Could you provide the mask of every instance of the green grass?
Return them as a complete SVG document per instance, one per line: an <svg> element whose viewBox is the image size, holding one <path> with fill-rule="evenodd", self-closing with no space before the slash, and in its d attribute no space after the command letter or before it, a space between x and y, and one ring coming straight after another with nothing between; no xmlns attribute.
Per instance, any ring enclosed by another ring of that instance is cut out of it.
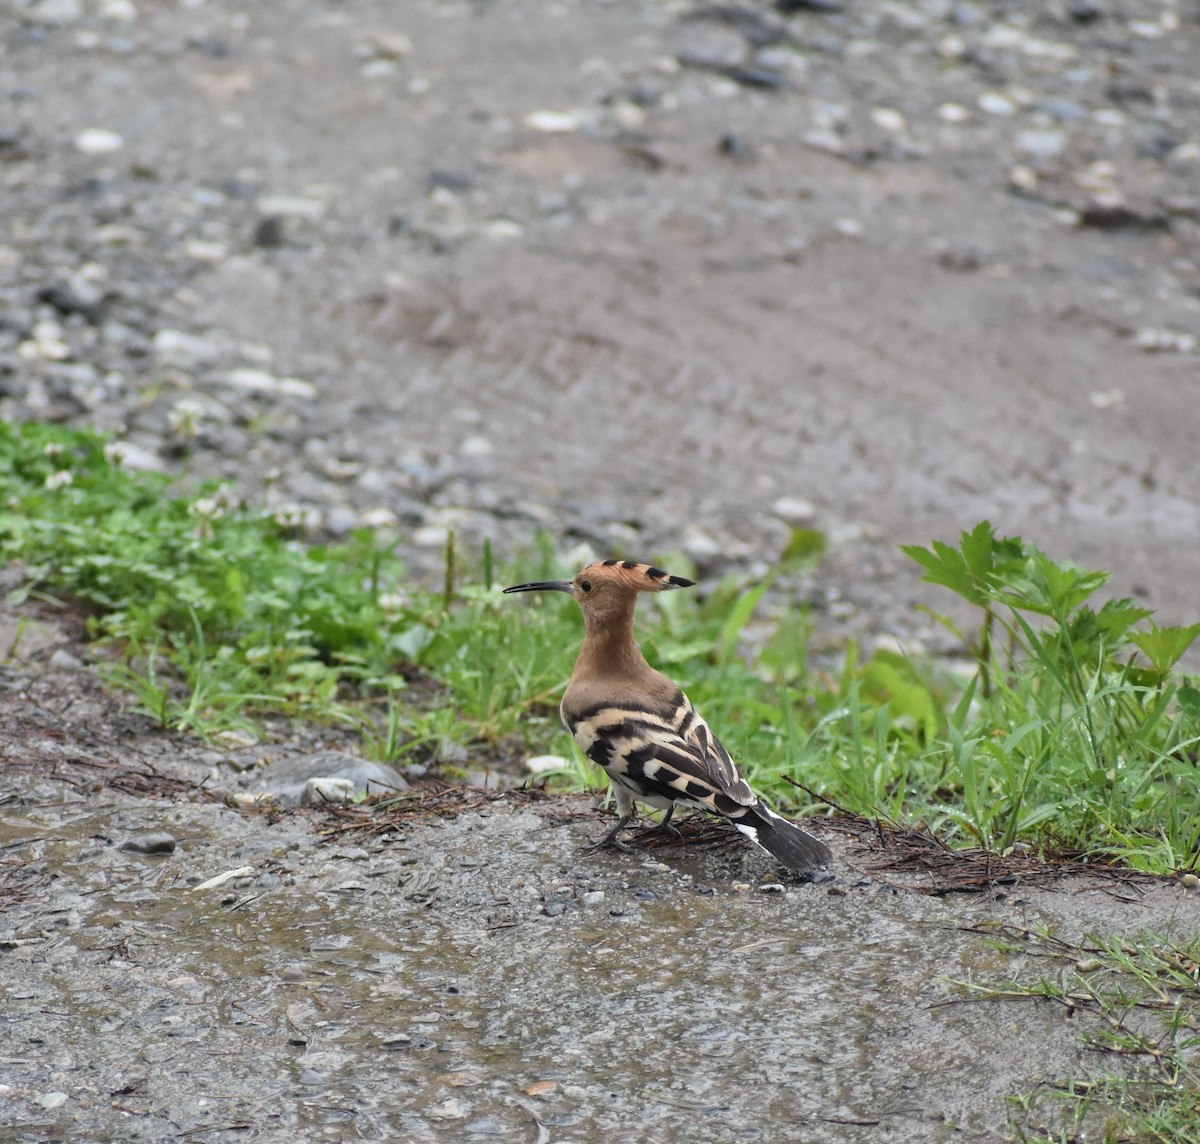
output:
<svg viewBox="0 0 1200 1144"><path fill-rule="evenodd" d="M1194 866L1200 844L1200 801L1195 796L1200 730L1200 693L1177 666L1200 627L1160 628L1132 601L1094 602L1105 574L1076 568L981 524L958 543L907 549L926 576L979 609L979 633L966 671L882 651L864 662L852 643L834 673L814 667L809 658L809 618L799 610L759 619L776 580L820 558L823 537L800 529L769 575L758 580L730 577L697 593L657 595L643 605L639 632L650 660L678 679L761 791L798 813L818 807L797 803L791 777L856 811L925 823L952 842L1004 850L1021 843L1161 872ZM395 539L365 530L334 546L303 545L284 522L214 486L193 497L172 496L166 478L122 470L100 436L51 425L0 426L0 560L24 562L30 591L72 598L84 606L109 676L163 725L200 734L255 729L267 713L331 721L357 729L367 752L383 760L437 760L463 746L483 757L519 739L528 751L568 756L563 781L599 784L599 772L580 761L558 724L556 708L583 631L577 606L559 595L522 604L497 592L498 584L567 575L549 543L497 574L489 551L465 566L450 545L440 590L414 587L394 551ZM744 653L750 630L758 636L752 664ZM662 564L686 574L685 562L664 556Z"/></svg>
<svg viewBox="0 0 1200 1144"><path fill-rule="evenodd" d="M1026 961L1047 963L1052 973L1032 981L1014 980L996 985L958 983L966 999L1043 1002L1060 1007L1068 1017L1079 1018L1086 1048L1112 1063L1095 1077L1048 1078L1032 1092L1012 1097L1011 1131L1022 1144L1074 1144L1088 1140L1108 1144L1195 1144L1200 1138L1200 939L1193 935L1181 942L1151 933L1128 939L1090 935L1079 943L1066 942L1045 932L1001 924L979 928L993 935L993 945Z"/></svg>

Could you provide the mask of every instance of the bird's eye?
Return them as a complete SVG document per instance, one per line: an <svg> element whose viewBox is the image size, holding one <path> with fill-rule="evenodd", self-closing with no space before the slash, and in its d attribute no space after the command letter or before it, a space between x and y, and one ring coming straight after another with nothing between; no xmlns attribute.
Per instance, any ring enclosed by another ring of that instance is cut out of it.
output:
<svg viewBox="0 0 1200 1144"><path fill-rule="evenodd" d="M590 581L585 580L580 582L580 587L583 592L588 593L592 592L592 585Z"/></svg>

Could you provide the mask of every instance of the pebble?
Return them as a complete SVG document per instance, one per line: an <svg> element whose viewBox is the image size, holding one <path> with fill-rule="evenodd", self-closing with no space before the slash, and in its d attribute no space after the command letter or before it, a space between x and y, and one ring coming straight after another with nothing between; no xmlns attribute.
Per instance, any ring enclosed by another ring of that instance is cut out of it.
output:
<svg viewBox="0 0 1200 1144"><path fill-rule="evenodd" d="M987 114L997 116L1012 116L1017 110L1017 105L1011 98L1001 92L985 92L979 96L976 102L978 107Z"/></svg>
<svg viewBox="0 0 1200 1144"><path fill-rule="evenodd" d="M784 496L775 500L772 505L772 512L783 521L795 525L806 525L812 523L817 515L815 505L810 501L800 497Z"/></svg>
<svg viewBox="0 0 1200 1144"><path fill-rule="evenodd" d="M1066 136L1062 131L1030 129L1018 132L1014 140L1014 146L1018 151L1041 158L1053 157L1062 153L1066 145Z"/></svg>
<svg viewBox="0 0 1200 1144"><path fill-rule="evenodd" d="M282 805L296 805L301 799L310 780L315 779L349 784L351 796L407 789L409 784L397 769L342 751L320 751L277 759L253 772L254 778L260 789L251 797L274 796ZM335 796L346 787L330 787L328 793Z"/></svg>
<svg viewBox="0 0 1200 1144"><path fill-rule="evenodd" d="M187 369L193 369L218 357L221 350L213 339L170 328L157 330L152 339L153 352L162 364L178 366Z"/></svg>
<svg viewBox="0 0 1200 1144"><path fill-rule="evenodd" d="M544 774L565 769L569 766L569 760L563 756L555 755L539 755L526 758L524 766L531 774L538 775Z"/></svg>
<svg viewBox="0 0 1200 1144"><path fill-rule="evenodd" d="M124 140L121 135L113 131L97 128L83 130L75 139L75 148L84 154L95 155L111 153L121 148L124 144Z"/></svg>
<svg viewBox="0 0 1200 1144"><path fill-rule="evenodd" d="M1186 889L1190 890L1200 886L1200 876L1191 872L1182 875L1180 879L1181 885Z"/></svg>
<svg viewBox="0 0 1200 1144"><path fill-rule="evenodd" d="M262 369L247 367L240 367L229 371L223 376L225 384L241 391L274 396L291 396L311 400L316 399L318 392L316 386L309 382L295 377L278 376Z"/></svg>
<svg viewBox="0 0 1200 1144"><path fill-rule="evenodd" d="M60 1091L55 1091L39 1095L35 1098L35 1102L44 1109L51 1110L58 1108L68 1101L68 1094Z"/></svg>
<svg viewBox="0 0 1200 1144"><path fill-rule="evenodd" d="M75 22L83 16L83 0L33 0L33 2L19 5L18 10L22 19L42 24L63 25Z"/></svg>
<svg viewBox="0 0 1200 1144"><path fill-rule="evenodd" d="M906 129L908 124L904 115L894 108L878 107L871 110L871 118L875 125L883 130L891 132L900 132Z"/></svg>
<svg viewBox="0 0 1200 1144"><path fill-rule="evenodd" d="M84 666L83 662L76 656L64 649L59 648L49 658L49 666L58 670L81 670Z"/></svg>
<svg viewBox="0 0 1200 1144"><path fill-rule="evenodd" d="M161 854L169 854L175 851L177 843L174 836L166 832L154 832L132 836L121 843L119 850L150 855Z"/></svg>
<svg viewBox="0 0 1200 1144"><path fill-rule="evenodd" d="M539 110L527 114L523 121L524 125L533 130L545 133L569 133L577 131L584 125L585 119L582 113L578 111Z"/></svg>
<svg viewBox="0 0 1200 1144"><path fill-rule="evenodd" d="M353 799L355 792L355 785L353 781L344 778L326 777L315 777L307 780L303 788L300 799L301 806L337 805L349 803Z"/></svg>

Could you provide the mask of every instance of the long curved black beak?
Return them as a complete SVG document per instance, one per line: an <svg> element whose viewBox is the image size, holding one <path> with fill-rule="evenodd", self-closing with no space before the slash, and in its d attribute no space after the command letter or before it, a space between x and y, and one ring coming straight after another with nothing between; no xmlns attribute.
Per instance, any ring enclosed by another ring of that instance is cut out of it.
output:
<svg viewBox="0 0 1200 1144"><path fill-rule="evenodd" d="M503 589L505 594L534 591L556 591L574 595L574 586L572 581L544 581L542 582L532 582L513 586Z"/></svg>

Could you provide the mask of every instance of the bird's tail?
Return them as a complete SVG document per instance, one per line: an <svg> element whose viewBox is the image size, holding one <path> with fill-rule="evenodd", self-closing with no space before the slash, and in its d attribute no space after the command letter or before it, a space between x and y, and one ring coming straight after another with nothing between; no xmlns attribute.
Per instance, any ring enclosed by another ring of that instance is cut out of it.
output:
<svg viewBox="0 0 1200 1144"><path fill-rule="evenodd" d="M783 866L796 873L811 873L832 861L832 852L825 844L790 821L759 803L731 822L736 828L769 853Z"/></svg>

